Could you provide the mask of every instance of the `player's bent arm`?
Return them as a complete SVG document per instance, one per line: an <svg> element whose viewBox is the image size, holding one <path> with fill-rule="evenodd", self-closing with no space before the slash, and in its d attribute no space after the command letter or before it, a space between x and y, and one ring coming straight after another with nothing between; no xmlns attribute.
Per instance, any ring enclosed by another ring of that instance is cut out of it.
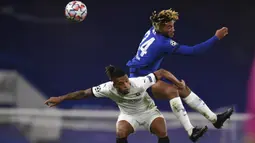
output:
<svg viewBox="0 0 255 143"><path fill-rule="evenodd" d="M62 96L60 96L61 100L77 100L90 97L93 97L94 95L92 91L92 88L88 88L90 89L75 91L77 92L72 92Z"/></svg>
<svg viewBox="0 0 255 143"><path fill-rule="evenodd" d="M215 43L219 41L219 39L215 36L211 37L213 38L208 39L208 40L201 43L193 46L181 45L177 45L174 50L173 53L174 54L192 55L204 53L206 51L210 48L214 46Z"/></svg>
<svg viewBox="0 0 255 143"><path fill-rule="evenodd" d="M181 82L170 72L164 69L160 69L156 71L155 70L154 75L155 75L157 80L159 80L163 78L167 79L172 82L176 85L179 85Z"/></svg>

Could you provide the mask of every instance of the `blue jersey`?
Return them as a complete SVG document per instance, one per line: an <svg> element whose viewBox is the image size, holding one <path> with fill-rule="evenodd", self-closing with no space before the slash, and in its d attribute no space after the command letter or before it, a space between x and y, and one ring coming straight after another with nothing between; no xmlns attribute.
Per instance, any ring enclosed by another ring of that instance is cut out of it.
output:
<svg viewBox="0 0 255 143"><path fill-rule="evenodd" d="M168 37L166 37L156 32L154 28L152 27L147 31L142 40L140 44L137 52L135 56L132 60L128 61L127 65L130 69L130 76L132 77L143 76L148 74L154 72L160 68L160 65L163 59L166 55L177 54L187 55L191 55L204 52L205 51L209 48L213 46L218 40L219 39L215 36L204 42L194 46L181 45L176 42L172 39Z"/></svg>

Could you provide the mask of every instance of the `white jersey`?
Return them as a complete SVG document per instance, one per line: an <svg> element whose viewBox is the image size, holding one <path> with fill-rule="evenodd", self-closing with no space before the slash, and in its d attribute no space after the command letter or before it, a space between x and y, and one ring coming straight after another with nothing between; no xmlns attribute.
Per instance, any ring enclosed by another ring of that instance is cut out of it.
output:
<svg viewBox="0 0 255 143"><path fill-rule="evenodd" d="M156 83L156 79L155 75L152 73L148 75L143 77L129 78L131 85L130 91L129 93L125 95L121 95L116 89L113 85L113 82L107 82L102 84L98 86L92 87L92 91L95 96L98 97L107 97L116 102L121 112L121 113L128 114L136 114L153 109L157 108L155 105L154 101L152 99L146 91L151 86Z"/></svg>

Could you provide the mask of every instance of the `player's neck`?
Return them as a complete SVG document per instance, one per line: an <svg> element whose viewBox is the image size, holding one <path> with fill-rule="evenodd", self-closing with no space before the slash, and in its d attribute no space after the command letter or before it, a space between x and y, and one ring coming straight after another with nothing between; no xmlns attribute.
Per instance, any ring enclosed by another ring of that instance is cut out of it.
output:
<svg viewBox="0 0 255 143"><path fill-rule="evenodd" d="M167 38L171 38L166 34L164 34L160 32L156 32L156 33L161 35Z"/></svg>

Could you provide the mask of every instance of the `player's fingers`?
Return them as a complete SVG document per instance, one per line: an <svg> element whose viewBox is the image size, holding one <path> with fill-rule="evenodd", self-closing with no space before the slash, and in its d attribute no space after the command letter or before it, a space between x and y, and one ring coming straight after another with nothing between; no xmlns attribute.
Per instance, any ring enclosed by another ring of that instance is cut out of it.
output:
<svg viewBox="0 0 255 143"><path fill-rule="evenodd" d="M225 32L229 30L226 28L221 28L220 31Z"/></svg>
<svg viewBox="0 0 255 143"><path fill-rule="evenodd" d="M228 28L227 28L223 30L226 32L228 32Z"/></svg>
<svg viewBox="0 0 255 143"><path fill-rule="evenodd" d="M49 107L53 107L57 105L56 103L52 103Z"/></svg>
<svg viewBox="0 0 255 143"><path fill-rule="evenodd" d="M48 104L49 100L47 100L43 103L45 104Z"/></svg>

